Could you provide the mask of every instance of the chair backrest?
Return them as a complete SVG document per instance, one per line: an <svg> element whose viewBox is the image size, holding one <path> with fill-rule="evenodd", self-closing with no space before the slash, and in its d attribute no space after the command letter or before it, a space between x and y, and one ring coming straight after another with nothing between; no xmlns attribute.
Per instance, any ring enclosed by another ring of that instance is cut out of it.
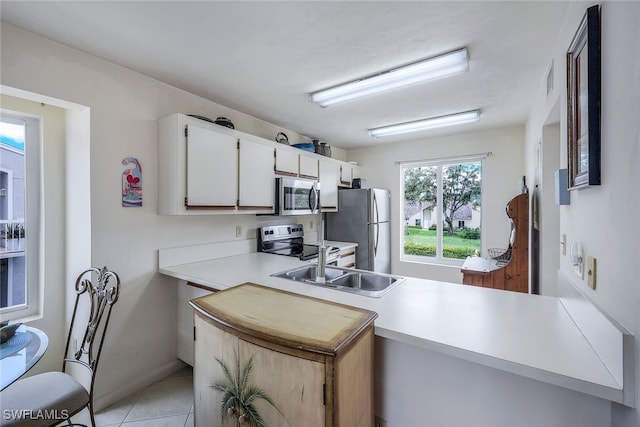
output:
<svg viewBox="0 0 640 427"><path fill-rule="evenodd" d="M88 381L89 395L93 396L94 381L111 313L112 308L118 300L120 288L120 280L117 274L104 267L102 269L91 268L81 273L77 278L75 284L76 297L65 349L62 371L66 372L72 366L83 366L89 375Z"/></svg>

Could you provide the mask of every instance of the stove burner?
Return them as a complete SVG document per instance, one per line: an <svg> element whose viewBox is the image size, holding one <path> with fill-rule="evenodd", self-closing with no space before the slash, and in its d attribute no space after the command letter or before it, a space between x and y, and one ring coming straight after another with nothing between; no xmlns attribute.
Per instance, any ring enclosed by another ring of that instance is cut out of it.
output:
<svg viewBox="0 0 640 427"><path fill-rule="evenodd" d="M313 260L317 258L319 250L317 245L304 244L303 232L303 228L302 224L297 224L293 225L269 226L258 229L258 251L268 253L287 256L297 257L303 260ZM339 249L335 248L328 252L330 257L337 257Z"/></svg>

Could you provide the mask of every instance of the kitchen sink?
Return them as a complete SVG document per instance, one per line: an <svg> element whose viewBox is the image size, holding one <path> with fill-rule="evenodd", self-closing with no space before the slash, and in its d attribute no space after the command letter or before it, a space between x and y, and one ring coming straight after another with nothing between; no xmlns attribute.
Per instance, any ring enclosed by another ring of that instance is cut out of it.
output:
<svg viewBox="0 0 640 427"><path fill-rule="evenodd" d="M315 282L317 270L317 264L312 264L302 267L300 267L280 273L278 273L274 276L286 278L299 281L313 281ZM347 272L343 269L326 266L325 269L325 280L328 281L333 280L345 274Z"/></svg>
<svg viewBox="0 0 640 427"><path fill-rule="evenodd" d="M306 266L299 267L270 275L272 276L343 291L371 297L380 297L389 291L404 280L403 277L393 275L360 270L329 266L325 267L325 282L316 282L317 264L311 264Z"/></svg>
<svg viewBox="0 0 640 427"><path fill-rule="evenodd" d="M359 273L352 273L344 275L333 280L332 283L337 286L341 286L368 291L380 291L385 289L395 283L398 279L394 277L386 276L382 276L371 274L357 272Z"/></svg>

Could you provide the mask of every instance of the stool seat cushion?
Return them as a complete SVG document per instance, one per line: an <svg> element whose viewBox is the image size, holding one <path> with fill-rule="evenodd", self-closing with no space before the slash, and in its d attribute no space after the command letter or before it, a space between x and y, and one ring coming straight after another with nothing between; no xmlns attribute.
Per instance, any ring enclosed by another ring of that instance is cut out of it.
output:
<svg viewBox="0 0 640 427"><path fill-rule="evenodd" d="M8 417L14 419L3 419L2 426L48 426L57 424L87 406L89 399L89 393L83 386L70 376L62 372L46 372L17 381L3 391L0 398L3 414L7 414L6 410L15 411L10 414L21 414L17 417Z"/></svg>

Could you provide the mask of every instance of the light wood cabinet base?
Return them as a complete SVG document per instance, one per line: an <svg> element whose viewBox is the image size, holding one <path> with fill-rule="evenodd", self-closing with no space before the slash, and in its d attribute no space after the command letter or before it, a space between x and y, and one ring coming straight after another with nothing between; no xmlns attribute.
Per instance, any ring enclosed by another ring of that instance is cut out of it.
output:
<svg viewBox="0 0 640 427"><path fill-rule="evenodd" d="M374 321L376 314L368 311L305 297L252 284L246 284L193 300L196 330L194 376L196 426L221 426L234 425L227 414L223 417L221 411L221 400L223 393L211 386L225 377L225 368L232 378L243 378L249 362L251 367L248 383L258 388L270 398L273 405L263 398L255 399L255 408L269 426L318 426L369 427L373 425L373 387Z"/></svg>

